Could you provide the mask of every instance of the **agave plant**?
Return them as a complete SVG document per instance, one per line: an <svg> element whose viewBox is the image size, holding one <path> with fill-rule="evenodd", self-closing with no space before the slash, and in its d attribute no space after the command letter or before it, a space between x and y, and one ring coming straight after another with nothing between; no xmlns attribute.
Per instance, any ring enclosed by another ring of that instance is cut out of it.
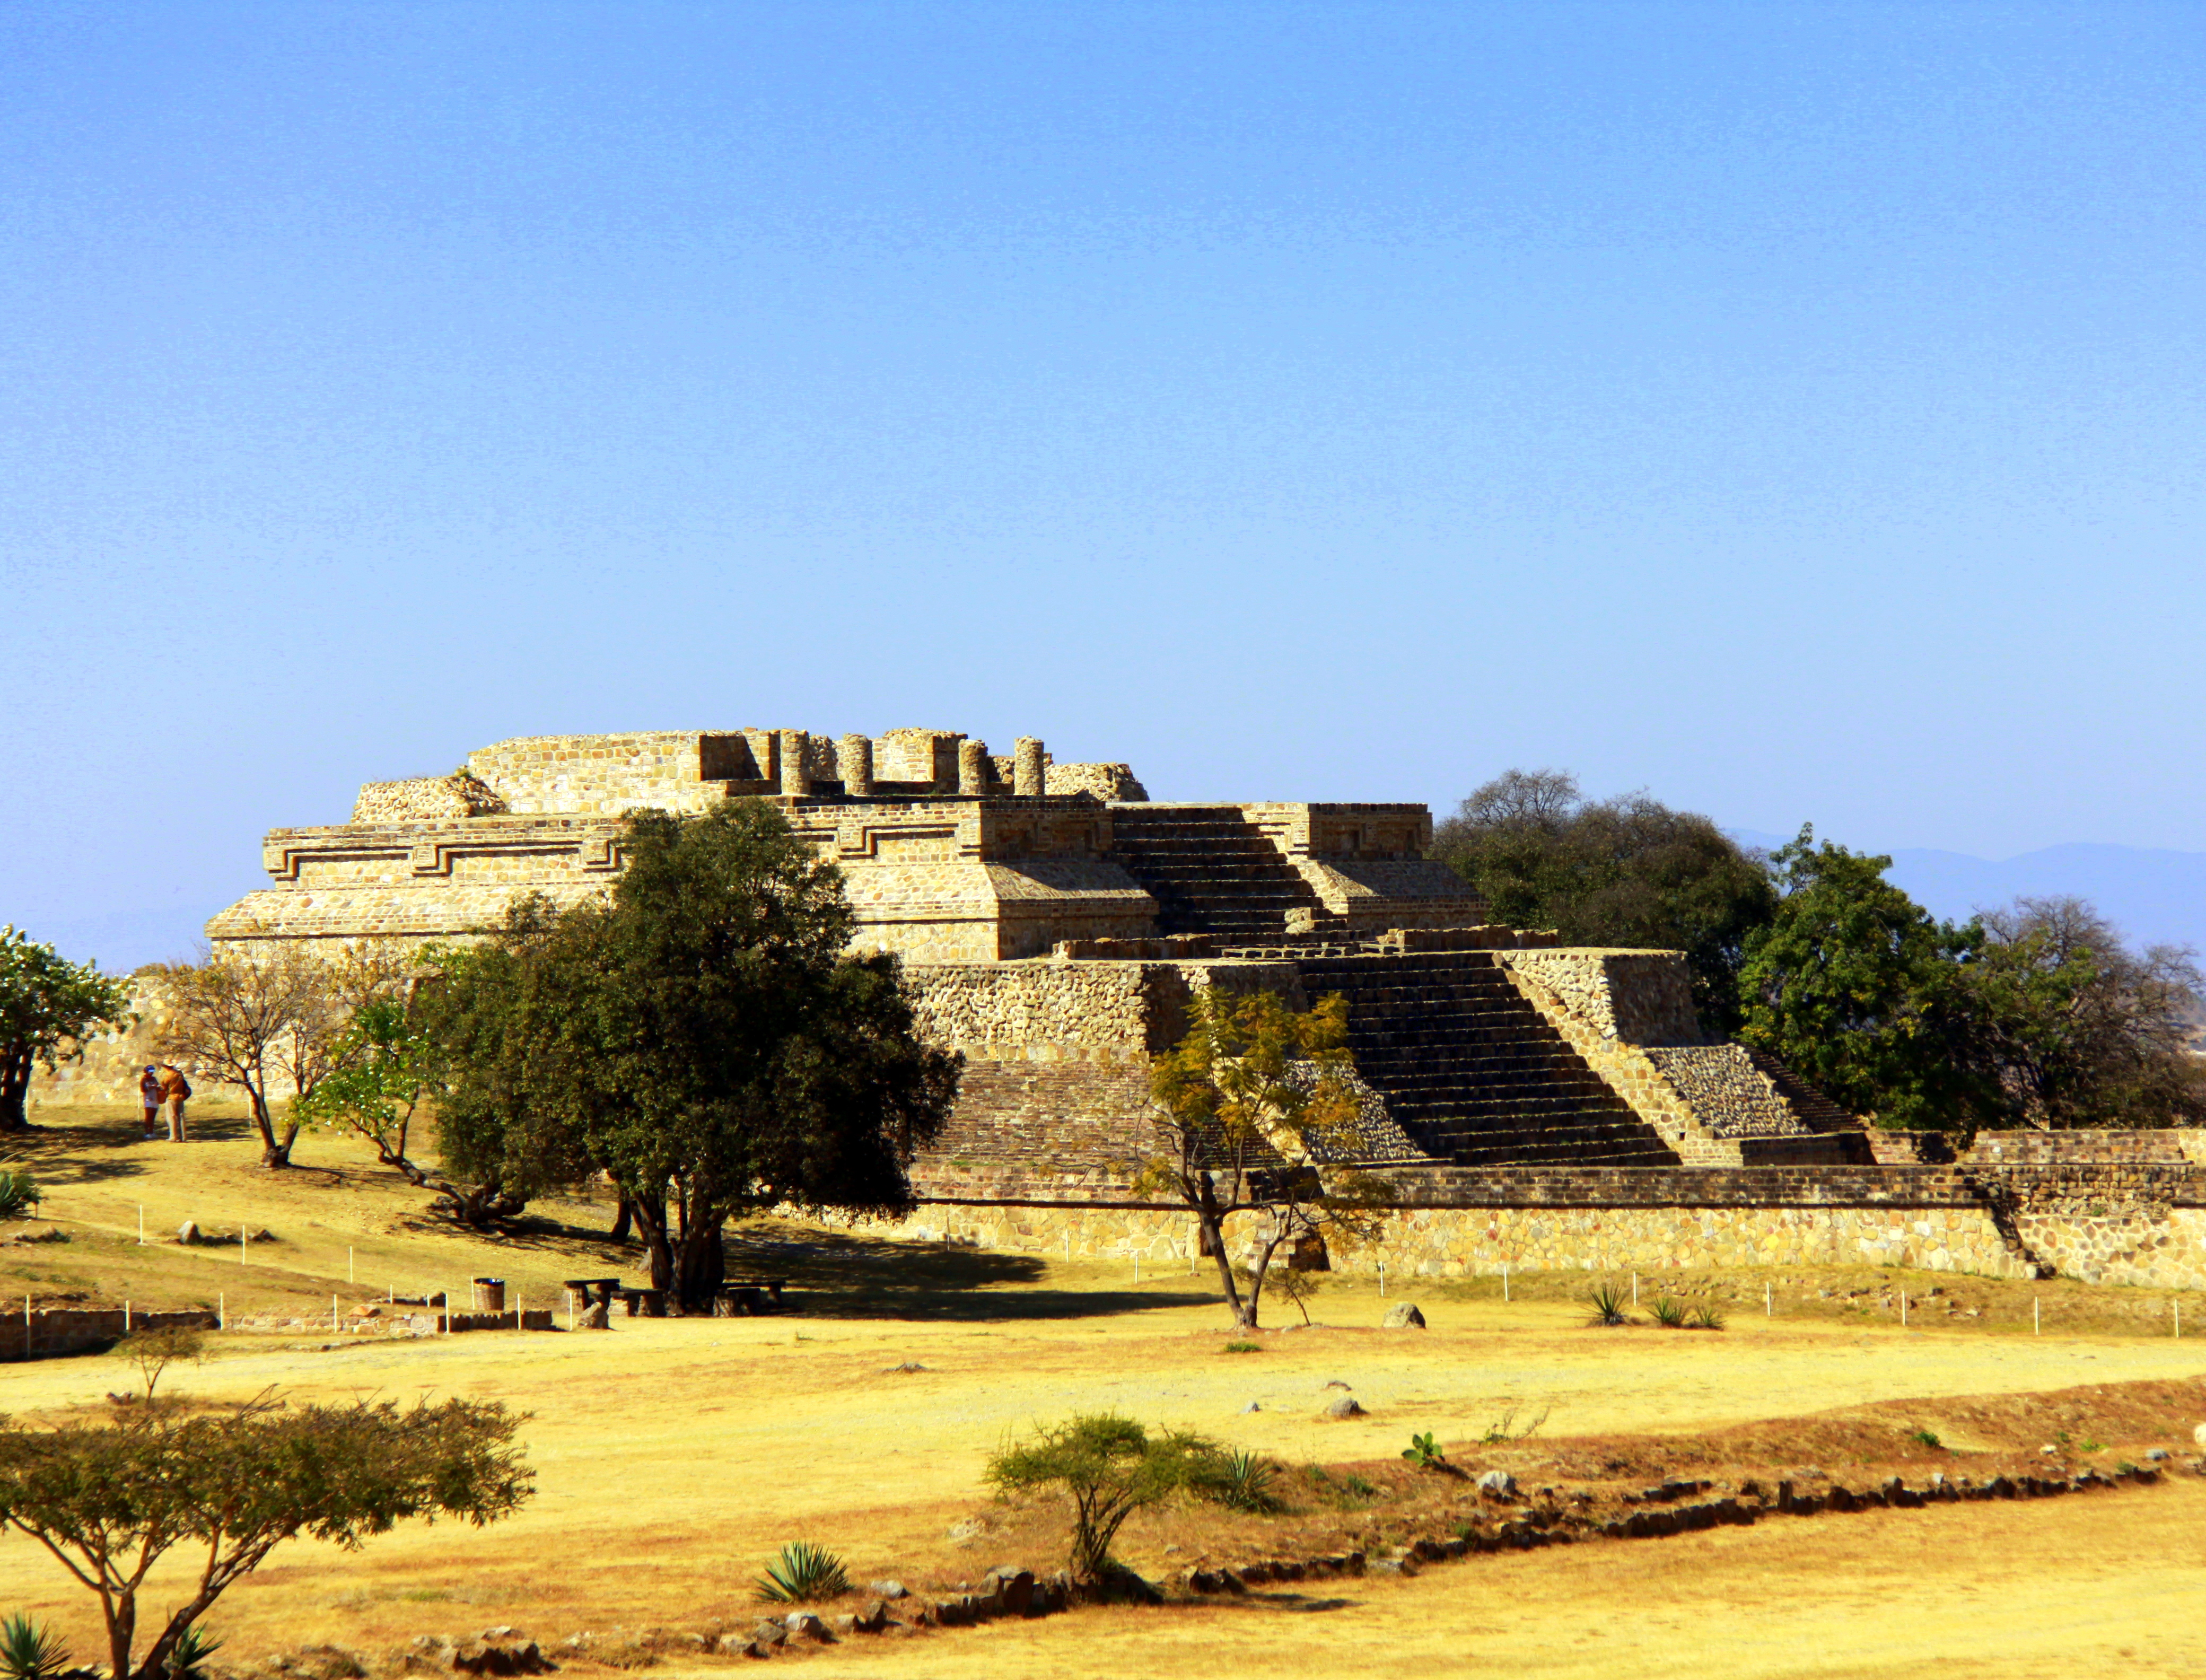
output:
<svg viewBox="0 0 2206 1680"><path fill-rule="evenodd" d="M777 1558L767 1564L757 1584L757 1594L761 1602L807 1603L833 1598L850 1590L846 1565L838 1555L810 1542L798 1541L784 1546Z"/></svg>
<svg viewBox="0 0 2206 1680"><path fill-rule="evenodd" d="M28 1171L0 1171L0 1219L26 1216L40 1203L43 1195Z"/></svg>
<svg viewBox="0 0 2206 1680"><path fill-rule="evenodd" d="M195 1623L186 1628L170 1651L166 1666L170 1680L211 1680L204 1666L225 1641L209 1636Z"/></svg>
<svg viewBox="0 0 2206 1680"><path fill-rule="evenodd" d="M1722 1312L1712 1303L1697 1307L1691 1315L1690 1328L1720 1331L1726 1327L1726 1320Z"/></svg>
<svg viewBox="0 0 2206 1680"><path fill-rule="evenodd" d="M1279 1503L1273 1490L1277 1468L1272 1462L1247 1451L1235 1450L1227 1454L1223 1468L1223 1485L1216 1498L1231 1509L1260 1514L1278 1510Z"/></svg>
<svg viewBox="0 0 2206 1680"><path fill-rule="evenodd" d="M1589 1290L1588 1299L1593 1309L1590 1323L1598 1326L1622 1326L1631 1322L1626 1308L1625 1293L1613 1284L1597 1284Z"/></svg>
<svg viewBox="0 0 2206 1680"><path fill-rule="evenodd" d="M1684 1305L1665 1296L1657 1299L1651 1307L1650 1312L1656 1323L1662 1327L1673 1329L1687 1327L1689 1314Z"/></svg>
<svg viewBox="0 0 2206 1680"><path fill-rule="evenodd" d="M0 1623L0 1675L9 1680L53 1680L69 1667L69 1652L58 1637L21 1611Z"/></svg>

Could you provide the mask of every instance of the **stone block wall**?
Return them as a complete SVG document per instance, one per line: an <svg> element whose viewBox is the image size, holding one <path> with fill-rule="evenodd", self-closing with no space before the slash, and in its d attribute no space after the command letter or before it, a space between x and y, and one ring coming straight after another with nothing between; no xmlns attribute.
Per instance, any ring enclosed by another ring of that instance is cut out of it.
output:
<svg viewBox="0 0 2206 1680"><path fill-rule="evenodd" d="M471 752L468 762L471 773L501 797L513 813L572 813L617 815L633 806L686 813L702 811L720 799L723 790L703 777L703 732L657 731L618 735L522 737Z"/></svg>
<svg viewBox="0 0 2206 1680"><path fill-rule="evenodd" d="M1573 947L1517 952L1501 959L1513 972L1535 978L1562 1002L1572 1016L1604 1038L1638 1046L1699 1046L1706 1043L1691 1001L1689 977L1681 952L1625 950Z"/></svg>
<svg viewBox="0 0 2206 1680"><path fill-rule="evenodd" d="M87 1352L105 1348L133 1331L173 1328L210 1329L216 1327L216 1314L201 1310L151 1312L116 1308L41 1308L0 1315L0 1361Z"/></svg>
<svg viewBox="0 0 2206 1680"><path fill-rule="evenodd" d="M2002 1165L2206 1164L2206 1128L2154 1129L2058 1131L1983 1131L1977 1133L1971 1146L1959 1158L1964 1165Z"/></svg>

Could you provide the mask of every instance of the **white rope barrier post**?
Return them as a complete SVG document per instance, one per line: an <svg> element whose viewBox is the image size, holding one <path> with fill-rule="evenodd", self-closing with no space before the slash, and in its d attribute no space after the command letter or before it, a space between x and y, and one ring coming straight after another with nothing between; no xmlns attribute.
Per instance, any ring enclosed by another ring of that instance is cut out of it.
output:
<svg viewBox="0 0 2206 1680"><path fill-rule="evenodd" d="M33 1358L33 1312L32 1296L27 1293L24 1306L24 1320L26 1349L25 1356L27 1361Z"/></svg>
<svg viewBox="0 0 2206 1680"><path fill-rule="evenodd" d="M1774 1318L1774 1297L1770 1283L1765 1279L1765 1318Z"/></svg>
<svg viewBox="0 0 2206 1680"><path fill-rule="evenodd" d="M332 1335L339 1334L339 1316L338 1296L333 1293L332 1299Z"/></svg>
<svg viewBox="0 0 2206 1680"><path fill-rule="evenodd" d="M241 1265L247 1264L247 1251L249 1248L249 1229L241 1224Z"/></svg>
<svg viewBox="0 0 2206 1680"><path fill-rule="evenodd" d="M1382 1259L1378 1264L1379 1292L1382 1299L1386 1294L1386 1265Z"/></svg>
<svg viewBox="0 0 2206 1680"><path fill-rule="evenodd" d="M126 1297L123 1311L123 1330L126 1336L130 1333L131 1321L131 1298Z"/></svg>
<svg viewBox="0 0 2206 1680"><path fill-rule="evenodd" d="M1899 1293L1900 1320L1904 1328L1908 1324L1908 1303L1906 1293L1903 1289Z"/></svg>
<svg viewBox="0 0 2206 1680"><path fill-rule="evenodd" d="M1637 1308L1639 1303L1639 1282L1636 1272L1631 1274L1631 1296L1633 1307Z"/></svg>
<svg viewBox="0 0 2206 1680"><path fill-rule="evenodd" d="M1511 1301L1510 1270L1509 1266L1505 1262L1501 1268L1505 1302Z"/></svg>
<svg viewBox="0 0 2206 1680"><path fill-rule="evenodd" d="M144 1207L141 1203L138 1207L138 1246L145 1246L145 1212Z"/></svg>

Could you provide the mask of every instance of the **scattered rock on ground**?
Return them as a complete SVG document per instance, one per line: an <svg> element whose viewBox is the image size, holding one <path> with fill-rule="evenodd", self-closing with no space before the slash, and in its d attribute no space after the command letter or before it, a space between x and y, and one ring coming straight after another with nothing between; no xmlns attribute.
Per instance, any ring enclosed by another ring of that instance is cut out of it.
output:
<svg viewBox="0 0 2206 1680"><path fill-rule="evenodd" d="M1261 1409L1261 1403L1253 1400L1242 1409L1242 1414L1246 1415L1260 1412Z"/></svg>
<svg viewBox="0 0 2206 1680"><path fill-rule="evenodd" d="M1476 1486L1482 1492L1497 1495L1506 1495L1516 1492L1517 1484L1513 1475L1505 1470L1491 1469L1482 1474L1476 1480Z"/></svg>
<svg viewBox="0 0 2206 1680"><path fill-rule="evenodd" d="M1365 1415L1365 1410L1352 1396L1344 1395L1333 1400L1326 1408L1327 1415L1336 1419L1348 1418Z"/></svg>
<svg viewBox="0 0 2206 1680"><path fill-rule="evenodd" d="M892 1580L885 1580L868 1583L867 1593L881 1599L891 1600L903 1600L909 1595L908 1590L901 1582Z"/></svg>
<svg viewBox="0 0 2206 1680"><path fill-rule="evenodd" d="M1404 1302L1390 1308L1382 1320L1382 1327L1392 1329L1414 1327L1422 1329L1427 1327L1425 1319L1418 1307L1413 1303Z"/></svg>
<svg viewBox="0 0 2206 1680"><path fill-rule="evenodd" d="M200 1229L195 1220L186 1220L178 1229L177 1240L182 1244L189 1245L200 1242L201 1236Z"/></svg>

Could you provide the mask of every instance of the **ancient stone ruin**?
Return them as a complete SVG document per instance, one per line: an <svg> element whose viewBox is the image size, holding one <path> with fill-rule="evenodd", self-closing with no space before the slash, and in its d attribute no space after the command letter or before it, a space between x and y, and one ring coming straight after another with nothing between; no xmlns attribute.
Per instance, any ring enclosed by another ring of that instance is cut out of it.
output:
<svg viewBox="0 0 2206 1680"><path fill-rule="evenodd" d="M1995 1141L1943 1165L1838 1108L1767 1056L1702 1032L1678 952L1559 948L1552 935L1491 926L1462 879L1426 857L1431 814L1418 803L1153 802L1125 763L1057 763L1035 739L1002 756L957 731L905 728L874 736L752 730L520 738L477 750L454 775L365 786L348 823L272 831L263 845L270 882L209 922L216 943L462 940L496 921L520 892L570 904L605 891L622 867L623 813L637 807L696 813L731 797L766 799L844 874L862 947L902 956L926 1034L967 1058L960 1099L946 1135L914 1165L920 1213L885 1235L1168 1262L1192 1257L1192 1219L1130 1188L1158 1144L1146 1082L1149 1059L1181 1034L1189 996L1205 986L1275 989L1299 1004L1340 992L1367 1102L1357 1163L1386 1171L1400 1197L1386 1237L1346 1263L1447 1275L1517 1269L1880 1261L2022 1277L2064 1266L2113 1282L2206 1282L2196 1146L2143 1133L2120 1165L2008 1159ZM135 1049L119 1040L46 1089L82 1101L134 1073Z"/></svg>

